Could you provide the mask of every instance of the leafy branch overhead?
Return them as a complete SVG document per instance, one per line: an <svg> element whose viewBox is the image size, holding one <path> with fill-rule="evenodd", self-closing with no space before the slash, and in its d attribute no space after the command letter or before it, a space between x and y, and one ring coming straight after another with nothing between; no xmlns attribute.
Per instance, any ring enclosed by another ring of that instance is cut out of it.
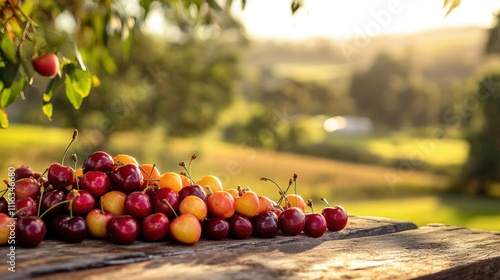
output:
<svg viewBox="0 0 500 280"><path fill-rule="evenodd" d="M7 128L9 123L6 109L18 98L25 98L24 91L35 79L48 82L41 100L41 111L50 119L53 113L52 99L59 89L64 90L67 100L76 109L80 108L84 98L88 96L92 88L98 86L100 82L94 72L100 69L112 74L118 71L117 64L111 55L109 48L111 44L119 46L124 57L128 57L133 41L134 32L139 29L152 10L161 11L165 16L169 15L175 19L167 21L176 27L183 33L191 32L201 25L207 26L221 24L215 18L223 12L229 14L235 1L199 0L140 0L136 6L125 0L91 1L60 1L52 0L36 1L2 0L0 4L0 128ZM460 0L444 0L444 6L448 14L460 4ZM291 0L291 13L294 14L304 6L304 0ZM240 0L242 10L248 4L246 0Z"/></svg>

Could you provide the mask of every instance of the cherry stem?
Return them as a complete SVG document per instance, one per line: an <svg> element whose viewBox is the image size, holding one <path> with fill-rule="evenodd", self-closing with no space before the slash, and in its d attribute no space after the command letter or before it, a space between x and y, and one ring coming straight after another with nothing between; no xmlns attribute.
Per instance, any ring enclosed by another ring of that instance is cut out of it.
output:
<svg viewBox="0 0 500 280"><path fill-rule="evenodd" d="M298 207L297 191L297 184L296 180L297 178L297 174L294 174L293 177L294 186L294 190L296 198L296 207Z"/></svg>
<svg viewBox="0 0 500 280"><path fill-rule="evenodd" d="M203 189L207 190L209 193L209 195L213 194L213 192L209 186L203 186Z"/></svg>
<svg viewBox="0 0 500 280"><path fill-rule="evenodd" d="M152 175L156 167L156 162L152 167L151 172L147 173L145 169L141 166L138 167L144 172L144 173L148 175L148 177L146 183L146 187L149 186L149 182L152 181L154 182L154 179L152 179Z"/></svg>
<svg viewBox="0 0 500 280"><path fill-rule="evenodd" d="M41 206L43 195L45 191L42 185L40 188L40 194L38 206L37 212L37 216L40 216L40 212Z"/></svg>
<svg viewBox="0 0 500 280"><path fill-rule="evenodd" d="M100 200L100 206L102 214L105 214L104 205L103 201L103 197L101 195Z"/></svg>
<svg viewBox="0 0 500 280"><path fill-rule="evenodd" d="M162 199L163 202L167 204L174 214L176 218L177 216L178 218L178 215L175 210L174 210L172 206L167 199Z"/></svg>
<svg viewBox="0 0 500 280"><path fill-rule="evenodd" d="M265 181L269 181L271 182L278 187L279 191L280 191L281 197L278 203L278 205L284 199L287 204L291 206L291 204L290 202L286 196L286 192L283 192L282 188L272 179L268 177L262 177L259 179Z"/></svg>
<svg viewBox="0 0 500 280"><path fill-rule="evenodd" d="M191 183L191 184L195 184L194 180L193 180L191 175L190 172L186 166L184 162L180 162L179 165L185 170L186 174L189 179ZM192 159L189 164L189 170L190 168L191 163Z"/></svg>
<svg viewBox="0 0 500 280"><path fill-rule="evenodd" d="M315 213L313 207L313 203L312 199L308 199L307 201L307 205L311 208L311 212L314 213Z"/></svg>
<svg viewBox="0 0 500 280"><path fill-rule="evenodd" d="M10 189L6 188L0 191L3 193L0 195L0 197L3 197L9 190ZM7 183L5 184L8 184L8 182L6 182L6 180L3 181Z"/></svg>
<svg viewBox="0 0 500 280"><path fill-rule="evenodd" d="M40 183L42 176L43 178L48 171L48 168L46 168L42 174L41 174L37 180L38 183Z"/></svg>
<svg viewBox="0 0 500 280"><path fill-rule="evenodd" d="M73 218L73 201L76 197L77 196L73 196L73 197L69 202L69 206L70 218Z"/></svg>
<svg viewBox="0 0 500 280"><path fill-rule="evenodd" d="M293 181L292 180L291 178L287 187L287 188L284 193L285 193L285 195L287 194L289 189L291 186ZM283 197L280 197L280 198L277 203L280 204L283 199Z"/></svg>
<svg viewBox="0 0 500 280"><path fill-rule="evenodd" d="M331 206L325 198L321 198L321 199L327 206L331 207Z"/></svg>
<svg viewBox="0 0 500 280"><path fill-rule="evenodd" d="M34 208L34 206L26 206L22 208L17 210L17 212L16 210L12 216L13 217L14 217L20 212L26 209Z"/></svg>
<svg viewBox="0 0 500 280"><path fill-rule="evenodd" d="M71 201L69 200L63 200L65 201L61 201L53 205L43 212L39 217L40 219L47 213L54 208L65 203L67 203Z"/></svg>
<svg viewBox="0 0 500 280"><path fill-rule="evenodd" d="M65 150L61 161L61 165L64 165L64 160L69 149L72 144L77 138L78 134L78 130L76 128L73 133L72 139L68 145Z"/></svg>

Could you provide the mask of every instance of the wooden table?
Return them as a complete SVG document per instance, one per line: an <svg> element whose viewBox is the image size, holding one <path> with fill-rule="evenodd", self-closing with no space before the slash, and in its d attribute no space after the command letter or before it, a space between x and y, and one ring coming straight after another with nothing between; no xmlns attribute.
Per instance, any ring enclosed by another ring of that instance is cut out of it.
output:
<svg viewBox="0 0 500 280"><path fill-rule="evenodd" d="M1 247L0 280L28 278L47 279L117 279L121 280L136 279L415 279L500 279L500 232L490 232L443 225L430 225L418 228L414 223L373 217L361 217L351 216L347 227L342 232L328 232L321 238L310 238L303 235L291 237L280 235L271 239L251 238L243 240L226 239L222 241L201 240L193 246L182 246L169 241L154 243L137 241L130 245L118 246L105 241L87 240L79 244L67 244L50 240L44 241L39 247L32 249L16 248L16 273L10 272L6 263L8 247Z"/></svg>

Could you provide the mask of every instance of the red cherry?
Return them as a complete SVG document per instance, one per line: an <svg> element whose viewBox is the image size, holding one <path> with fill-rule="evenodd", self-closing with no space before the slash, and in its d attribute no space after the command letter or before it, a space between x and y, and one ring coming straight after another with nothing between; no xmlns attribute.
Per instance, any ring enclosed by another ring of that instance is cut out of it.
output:
<svg viewBox="0 0 500 280"><path fill-rule="evenodd" d="M16 212L17 212L16 216L18 217L25 216L36 216L37 210L37 203L30 197L25 197L27 198L20 199L15 202Z"/></svg>
<svg viewBox="0 0 500 280"><path fill-rule="evenodd" d="M347 213L343 207L339 205L332 207L325 198L321 198L321 199L324 203L328 205L328 207L324 208L322 212L322 214L325 218L327 225L328 230L331 231L339 231L343 229L344 229L347 224L348 220L348 216Z"/></svg>
<svg viewBox="0 0 500 280"><path fill-rule="evenodd" d="M175 212L178 212L179 202L179 198L177 193L169 188L159 188L153 195L153 201L154 211L163 213L171 219L175 218L175 215L171 208L172 207Z"/></svg>
<svg viewBox="0 0 500 280"><path fill-rule="evenodd" d="M300 208L296 207L289 207L282 212L278 219L278 224L280 231L284 233L285 235L294 236L298 234L303 230L305 222L305 214Z"/></svg>
<svg viewBox="0 0 500 280"><path fill-rule="evenodd" d="M169 231L169 225L170 225L168 217L162 213L155 213L149 215L142 220L141 229L141 234L142 238L146 241L151 242L159 241L165 238Z"/></svg>
<svg viewBox="0 0 500 280"><path fill-rule="evenodd" d="M123 192L127 194L137 190L141 187L144 179L141 171L137 165L133 164L127 164L114 169L109 173L109 175L111 180L113 184L114 189Z"/></svg>
<svg viewBox="0 0 500 280"><path fill-rule="evenodd" d="M234 238L239 239L243 239L247 238L252 234L253 228L250 219L237 213L236 212L233 216L228 219L229 224L230 228L229 235Z"/></svg>
<svg viewBox="0 0 500 280"><path fill-rule="evenodd" d="M202 186L198 185L194 184L196 185L192 185L186 186L180 189L178 193L179 197L179 201L181 201L186 197L192 195L196 196L200 198L204 201L206 202L207 198L206 192L205 191Z"/></svg>
<svg viewBox="0 0 500 280"><path fill-rule="evenodd" d="M70 217L69 215L63 214L52 219L51 226L51 232L56 234L57 238L65 242L72 243L79 243L83 241L86 237L87 233L87 228L85 219L83 217L77 216Z"/></svg>
<svg viewBox="0 0 500 280"><path fill-rule="evenodd" d="M52 77L56 75L58 73L60 64L59 61L58 56L53 53L47 53L43 55L36 58L32 59L32 63L34 70L38 73L43 76Z"/></svg>
<svg viewBox="0 0 500 280"><path fill-rule="evenodd" d="M71 203L65 203L65 208L69 213L70 209L70 204L72 207L72 213L75 215L85 215L94 207L95 201L94 197L88 192L84 190L74 190L65 195L65 200L69 200L73 199L72 206Z"/></svg>
<svg viewBox="0 0 500 280"><path fill-rule="evenodd" d="M112 218L108 223L106 227L107 233L109 238L112 242L116 244L125 245L133 243L137 238L139 234L140 230L140 225L132 216L128 215L117 215Z"/></svg>
<svg viewBox="0 0 500 280"><path fill-rule="evenodd" d="M38 199L37 198L40 194L40 184L34 178L30 177L26 178L24 178L20 179L15 182L15 187L14 191L16 199L21 199L26 197L30 197L34 199Z"/></svg>
<svg viewBox="0 0 500 280"><path fill-rule="evenodd" d="M21 166L15 169L14 174L15 181L16 181L23 178L28 178L35 175L34 174L33 170L28 166L26 165L21 165Z"/></svg>
<svg viewBox="0 0 500 280"><path fill-rule="evenodd" d="M319 237L323 236L327 229L327 224L325 219L323 215L318 213L307 213L305 217L305 223L303 231L308 236L316 238Z"/></svg>
<svg viewBox="0 0 500 280"><path fill-rule="evenodd" d="M152 213L152 205L151 198L146 194L140 191L136 191L127 195L125 202L125 212L133 217L138 220L144 218Z"/></svg>
<svg viewBox="0 0 500 280"><path fill-rule="evenodd" d="M108 191L111 182L109 178L106 173L99 171L88 171L79 178L79 184L80 188L87 191L96 197L104 195Z"/></svg>
<svg viewBox="0 0 500 280"><path fill-rule="evenodd" d="M67 188L69 186L73 186L75 182L75 178L73 169L68 166L64 166L58 163L54 163L49 166L47 178L50 184L57 190L68 191Z"/></svg>
<svg viewBox="0 0 500 280"><path fill-rule="evenodd" d="M252 225L253 229L253 234L258 237L267 238L272 238L276 236L279 230L278 225L278 216L272 211L265 211L251 218Z"/></svg>
<svg viewBox="0 0 500 280"><path fill-rule="evenodd" d="M107 153L102 151L96 151L88 156L84 161L82 169L83 169L83 173L85 173L89 171L99 171L107 173L108 172L112 170L114 162L113 158Z"/></svg>
<svg viewBox="0 0 500 280"><path fill-rule="evenodd" d="M30 248L38 246L45 238L46 231L46 227L44 222L39 218L35 216L29 216L25 217L19 217L16 222L15 233L16 243L23 247Z"/></svg>
<svg viewBox="0 0 500 280"><path fill-rule="evenodd" d="M348 220L348 216L346 212L342 206L338 205L334 207L327 207L323 209L322 214L325 218L327 223L327 227L329 231L339 231L343 229L344 229L347 224Z"/></svg>
<svg viewBox="0 0 500 280"><path fill-rule="evenodd" d="M217 217L210 217L203 220L203 224L202 226L205 237L212 240L220 240L225 239L229 232L229 224L227 220L223 218Z"/></svg>
<svg viewBox="0 0 500 280"><path fill-rule="evenodd" d="M65 195L63 191L60 191L54 190L44 194L41 201L40 210L40 214L41 214L45 213L43 218L53 216L58 213L59 213L62 208L62 205L58 205L53 208L48 212L46 212L49 208L63 201Z"/></svg>

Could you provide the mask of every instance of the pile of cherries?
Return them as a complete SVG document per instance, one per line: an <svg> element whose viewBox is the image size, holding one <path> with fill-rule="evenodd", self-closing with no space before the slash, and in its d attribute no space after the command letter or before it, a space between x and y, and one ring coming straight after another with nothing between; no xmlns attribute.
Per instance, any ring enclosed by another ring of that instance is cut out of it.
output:
<svg viewBox="0 0 500 280"><path fill-rule="evenodd" d="M303 233L311 237L321 237L327 230L339 231L346 227L348 219L346 211L340 206L324 208L321 213L314 213L311 200L306 201L296 193L296 173L290 181L285 191L272 179L264 177L260 180L273 182L279 190L280 200L276 202L249 189L240 187L224 190L221 181L213 175L207 175L196 181L192 180L190 173L191 162L197 157L192 156L187 166L184 162L178 163L185 171L160 173L154 164L138 164L132 156L120 154L113 157L104 151L96 151L86 158L81 168L77 168L76 156L72 155L74 167L63 164L66 153L78 134L76 130L64 154L62 163L52 163L42 175L25 165L14 169L15 187L5 190L0 200L0 245L11 244L12 234L7 226L15 223L15 244L24 247L36 247L45 239L54 239L76 244L87 238L108 240L115 244L129 244L137 240L152 242L172 240L181 244L194 244L202 238L220 240L227 238L242 239L251 237L272 238L280 234L291 236ZM287 194L291 185L295 185L295 194ZM306 205L310 206L312 212L306 212ZM6 191L13 191L12 195L6 195ZM15 197L15 202L8 199Z"/></svg>

